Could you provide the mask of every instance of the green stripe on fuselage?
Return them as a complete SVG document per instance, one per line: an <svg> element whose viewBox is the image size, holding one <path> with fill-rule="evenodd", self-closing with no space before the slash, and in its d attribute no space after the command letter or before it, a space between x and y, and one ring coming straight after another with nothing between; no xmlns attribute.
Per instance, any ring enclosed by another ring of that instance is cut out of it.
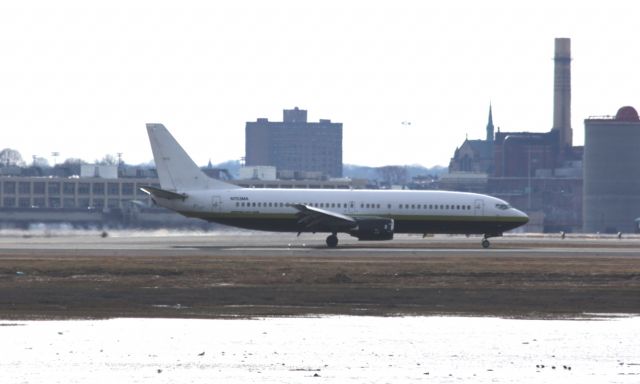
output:
<svg viewBox="0 0 640 384"><path fill-rule="evenodd" d="M376 215L354 214L350 216L359 218L374 217L384 217L394 219L396 233L456 233L469 234L500 233L517 227L527 222L527 218L519 217L491 216L419 215ZM227 212L223 213L205 212L180 212L185 216L198 218L209 221L243 228L270 231L305 231L306 229L298 223L298 219L295 214L271 213L261 213L257 211L250 212Z"/></svg>

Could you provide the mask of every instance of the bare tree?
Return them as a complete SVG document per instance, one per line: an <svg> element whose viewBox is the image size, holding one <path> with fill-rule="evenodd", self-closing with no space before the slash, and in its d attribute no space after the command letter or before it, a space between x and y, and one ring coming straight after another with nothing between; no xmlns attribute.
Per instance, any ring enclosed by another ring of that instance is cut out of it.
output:
<svg viewBox="0 0 640 384"><path fill-rule="evenodd" d="M87 164L87 162L79 158L68 158L61 164L66 165L82 165Z"/></svg>
<svg viewBox="0 0 640 384"><path fill-rule="evenodd" d="M110 154L106 154L103 158L102 160L96 160L96 164L103 165L118 165L118 161L116 157Z"/></svg>
<svg viewBox="0 0 640 384"><path fill-rule="evenodd" d="M8 148L4 148L0 153L0 165L7 166L24 166L25 164L20 153L16 150Z"/></svg>

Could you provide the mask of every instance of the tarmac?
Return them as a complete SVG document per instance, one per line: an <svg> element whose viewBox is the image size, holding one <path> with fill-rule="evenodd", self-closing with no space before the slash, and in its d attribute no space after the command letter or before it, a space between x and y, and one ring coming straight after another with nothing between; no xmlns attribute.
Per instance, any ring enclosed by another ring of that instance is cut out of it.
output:
<svg viewBox="0 0 640 384"><path fill-rule="evenodd" d="M492 248L482 249L480 237L446 236L429 237L400 235L390 242L361 242L342 234L338 249L327 249L324 240L326 235L229 231L194 234L167 232L114 232L103 235L96 231L57 233L0 232L0 319L67 319L133 317L194 318L237 318L273 316L348 315L398 316L407 315L456 315L528 318L557 318L640 313L640 237L629 235L623 237L570 235L563 239L558 235L509 235L491 240Z"/></svg>

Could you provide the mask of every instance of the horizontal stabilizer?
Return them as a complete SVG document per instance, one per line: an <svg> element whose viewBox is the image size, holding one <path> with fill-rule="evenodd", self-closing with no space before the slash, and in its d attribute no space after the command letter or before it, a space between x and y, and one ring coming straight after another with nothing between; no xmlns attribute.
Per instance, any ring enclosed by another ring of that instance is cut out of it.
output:
<svg viewBox="0 0 640 384"><path fill-rule="evenodd" d="M171 200L175 199L179 199L183 200L187 198L187 194L183 193L178 193L151 186L141 186L140 189L144 192L155 197Z"/></svg>

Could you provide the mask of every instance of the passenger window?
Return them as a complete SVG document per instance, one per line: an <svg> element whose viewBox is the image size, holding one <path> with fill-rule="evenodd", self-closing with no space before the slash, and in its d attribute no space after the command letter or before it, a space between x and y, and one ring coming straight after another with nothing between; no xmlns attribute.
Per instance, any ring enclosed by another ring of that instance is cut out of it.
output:
<svg viewBox="0 0 640 384"><path fill-rule="evenodd" d="M460 205L457 205L456 208L458 210L460 210Z"/></svg>
<svg viewBox="0 0 640 384"><path fill-rule="evenodd" d="M236 207L239 207L239 202L237 202L235 203Z"/></svg>
<svg viewBox="0 0 640 384"><path fill-rule="evenodd" d="M360 205L360 208L364 208L364 204L362 202Z"/></svg>
<svg viewBox="0 0 640 384"><path fill-rule="evenodd" d="M252 207L256 207L256 203L254 201L252 204Z"/></svg>
<svg viewBox="0 0 640 384"><path fill-rule="evenodd" d="M380 208L380 204L377 204L376 207L377 208L379 209Z"/></svg>
<svg viewBox="0 0 640 384"><path fill-rule="evenodd" d="M391 209L391 204L388 204L388 209Z"/></svg>

